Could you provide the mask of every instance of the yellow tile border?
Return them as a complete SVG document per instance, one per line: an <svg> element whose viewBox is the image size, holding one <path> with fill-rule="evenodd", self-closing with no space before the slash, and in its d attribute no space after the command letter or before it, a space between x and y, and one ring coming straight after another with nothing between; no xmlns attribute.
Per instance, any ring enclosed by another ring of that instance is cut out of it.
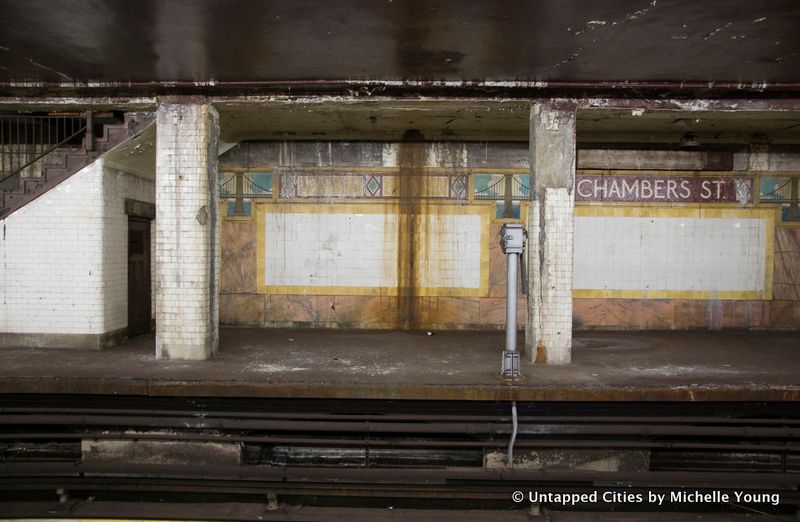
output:
<svg viewBox="0 0 800 522"><path fill-rule="evenodd" d="M249 216L235 216L221 215L221 221L226 222L252 222L255 218L253 213Z"/></svg>
<svg viewBox="0 0 800 522"><path fill-rule="evenodd" d="M765 250L764 254L765 272L764 290L760 292L756 291L719 291L657 290L573 289L573 298L632 298L655 299L709 299L732 300L769 300L773 299L774 248L776 221L779 222L780 216L779 211L770 207L754 207L730 208L697 206L689 207L659 206L652 205L624 206L606 204L602 206L583 206L575 208L575 217L676 217L710 219L723 218L761 219L765 221Z"/></svg>
<svg viewBox="0 0 800 522"><path fill-rule="evenodd" d="M645 204L627 205L606 203L602 205L576 205L575 212L575 217L664 217L707 218L756 218L767 219L770 225L774 225L777 215L776 209L769 207L743 207L727 205L723 206L710 206L706 204L698 205L697 204L676 206L667 204L663 205Z"/></svg>
<svg viewBox="0 0 800 522"><path fill-rule="evenodd" d="M317 286L299 286L265 285L265 223L264 214L269 213L306 213L351 214L400 214L402 205L396 201L378 203L371 201L341 203L329 205L321 205L317 202L275 202L266 200L257 202L253 213L257 222L257 242L256 246L257 264L257 292L261 294L284 295L345 295L394 296L398 295L398 287ZM447 215L477 215L481 217L480 284L479 288L429 287L414 288L414 295L420 297L488 297L489 244L488 240L490 217L488 205L479 205L455 204L450 201L428 201L423 203L429 212L433 209L435 213Z"/></svg>
<svg viewBox="0 0 800 522"><path fill-rule="evenodd" d="M706 291L671 290L606 290L584 289L573 289L573 298L584 299L594 298L607 299L652 299L673 300L677 299L694 300L758 300L771 299L771 297L764 297L764 292L750 291L722 291L718 292Z"/></svg>

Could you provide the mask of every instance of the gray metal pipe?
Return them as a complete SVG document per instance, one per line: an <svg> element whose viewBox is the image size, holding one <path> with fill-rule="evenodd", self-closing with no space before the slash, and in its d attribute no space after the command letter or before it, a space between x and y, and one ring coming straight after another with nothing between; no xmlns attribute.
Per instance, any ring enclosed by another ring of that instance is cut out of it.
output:
<svg viewBox="0 0 800 522"><path fill-rule="evenodd" d="M518 254L509 254L507 257L507 272L506 333L506 343L505 347L508 352L515 352L517 349L517 292Z"/></svg>
<svg viewBox="0 0 800 522"><path fill-rule="evenodd" d="M506 347L502 354L501 371L501 378L513 380L521 378L520 365L520 355L517 350L517 277L519 268L520 256L524 251L525 242L527 235L521 224L515 223L506 223L501 228L501 246L508 259L507 264L506 318Z"/></svg>
<svg viewBox="0 0 800 522"><path fill-rule="evenodd" d="M513 453L515 441L517 436L518 428L518 423L517 408L516 401L512 401L512 431L511 436L508 447L507 454L507 465L509 469L513 469Z"/></svg>

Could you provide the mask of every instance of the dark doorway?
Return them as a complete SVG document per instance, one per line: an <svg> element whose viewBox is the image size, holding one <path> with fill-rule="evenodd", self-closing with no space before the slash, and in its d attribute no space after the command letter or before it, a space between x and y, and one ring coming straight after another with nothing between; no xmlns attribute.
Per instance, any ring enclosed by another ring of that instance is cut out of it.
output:
<svg viewBox="0 0 800 522"><path fill-rule="evenodd" d="M129 217L128 242L128 336L130 337L151 331L151 278L150 233L150 221L142 218Z"/></svg>

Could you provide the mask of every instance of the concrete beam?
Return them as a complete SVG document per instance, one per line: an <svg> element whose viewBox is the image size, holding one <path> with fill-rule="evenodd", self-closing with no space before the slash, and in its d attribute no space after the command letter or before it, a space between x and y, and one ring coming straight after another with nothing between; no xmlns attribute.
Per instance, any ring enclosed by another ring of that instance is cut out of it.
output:
<svg viewBox="0 0 800 522"><path fill-rule="evenodd" d="M220 250L219 236L218 184L217 180L219 121L216 110L208 104L193 100L172 99L159 105L157 112L156 172L156 356L160 358L202 360L208 358L217 350L219 315L218 303Z"/></svg>
<svg viewBox="0 0 800 522"><path fill-rule="evenodd" d="M136 111L150 111L156 109L156 98L152 96L0 96L0 109L7 111L47 111L92 109L96 111L113 110Z"/></svg>
<svg viewBox="0 0 800 522"><path fill-rule="evenodd" d="M800 112L800 98L768 97L701 98L697 97L682 98L676 97L610 97L596 96L590 97L550 96L542 91L538 97L522 91L518 96L499 98L495 94L467 96L455 94L427 96L423 99L409 99L405 96L341 94L320 93L314 94L238 94L210 95L207 101L224 113L236 107L245 110L249 107L258 108L265 106L295 108L299 105L312 106L327 106L331 109L375 107L380 111L439 110L446 108L501 108L505 110L522 109L531 98L537 98L539 103L553 104L563 107L574 107L581 111L590 111L614 109L696 112L734 112L739 113ZM32 95L18 96L8 95L0 96L0 107L4 110L64 110L89 107L95 110L154 110L158 97L150 95L106 95L101 93L69 94L60 95L38 92Z"/></svg>

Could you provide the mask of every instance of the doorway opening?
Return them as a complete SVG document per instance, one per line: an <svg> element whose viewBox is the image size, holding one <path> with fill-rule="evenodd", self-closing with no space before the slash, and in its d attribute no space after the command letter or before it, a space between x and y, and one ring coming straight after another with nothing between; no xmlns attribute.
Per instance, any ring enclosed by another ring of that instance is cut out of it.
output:
<svg viewBox="0 0 800 522"><path fill-rule="evenodd" d="M150 332L152 328L151 297L151 229L150 221L144 218L134 217L129 217L128 234L128 336L131 337Z"/></svg>

